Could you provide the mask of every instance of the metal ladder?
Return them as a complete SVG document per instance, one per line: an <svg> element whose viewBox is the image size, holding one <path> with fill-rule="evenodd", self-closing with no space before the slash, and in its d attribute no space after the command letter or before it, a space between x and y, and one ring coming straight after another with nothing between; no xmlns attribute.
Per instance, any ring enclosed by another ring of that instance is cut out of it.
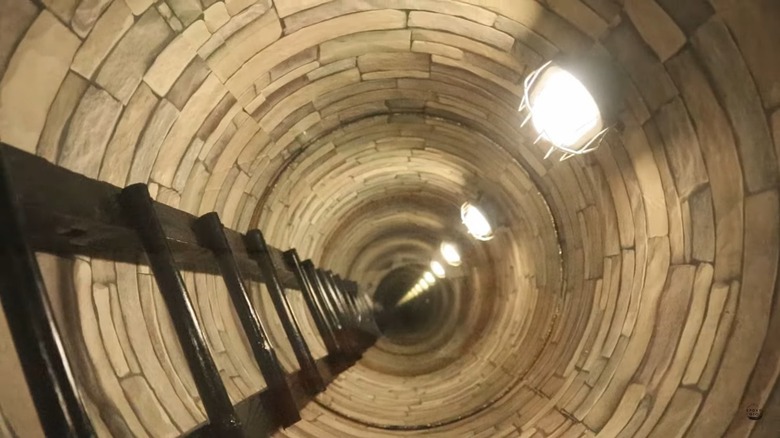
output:
<svg viewBox="0 0 780 438"><path fill-rule="evenodd" d="M369 297L358 292L357 284L315 267L311 260L301 261L295 249L282 252L267 245L262 232L253 229L244 235L225 228L215 212L198 217L151 200L146 184L135 184L122 189L63 169L33 155L0 143L0 296L19 358L44 432L51 437L95 436L64 350L34 251L65 255L78 254L119 261L148 263L156 280L207 415L207 422L190 432L190 436L266 436L276 428L290 426L300 419L299 408L305 401L325 389L335 375L351 366L376 339L377 332ZM221 275L237 315L267 388L234 406L230 400L193 309L180 269ZM246 287L246 279L264 282L301 370L295 375L286 375L278 359L275 348L249 298ZM315 361L284 290L299 289L328 352L325 360ZM252 426L253 415L269 419L263 427Z"/></svg>

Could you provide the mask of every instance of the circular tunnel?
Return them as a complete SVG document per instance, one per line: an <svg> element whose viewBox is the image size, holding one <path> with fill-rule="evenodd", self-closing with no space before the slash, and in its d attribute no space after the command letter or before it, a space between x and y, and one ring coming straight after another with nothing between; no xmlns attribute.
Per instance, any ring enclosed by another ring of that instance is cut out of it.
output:
<svg viewBox="0 0 780 438"><path fill-rule="evenodd" d="M568 437L770 436L780 429L779 344L770 334L780 329L776 287L779 242L778 155L780 148L780 67L771 50L780 38L780 7L773 1L685 0L406 1L402 0L211 0L42 2L0 1L0 140L77 172L119 186L144 181L157 200L196 215L217 210L224 224L241 232L258 227L274 248L296 248L301 256L354 281L371 296L382 336L363 356L302 410L302 421L275 434L281 437L361 437L390 435ZM101 436L176 436L191 429L206 417L147 267L123 263L39 255L90 416ZM594 153L559 161L519 112L525 76L558 54L596 54L613 62L624 86L619 121ZM183 274L231 399L237 403L265 386L217 276ZM398 304L438 256L444 241L457 243L463 261L416 299ZM298 366L262 285L254 284L252 297L288 371ZM496 236L484 242L469 236L458 215L464 201L485 207ZM0 399L4 422L17 431L37 428L29 406ZM290 294L316 356L325 349L298 296ZM767 413L761 422L743 415L747 406L759 406Z"/></svg>

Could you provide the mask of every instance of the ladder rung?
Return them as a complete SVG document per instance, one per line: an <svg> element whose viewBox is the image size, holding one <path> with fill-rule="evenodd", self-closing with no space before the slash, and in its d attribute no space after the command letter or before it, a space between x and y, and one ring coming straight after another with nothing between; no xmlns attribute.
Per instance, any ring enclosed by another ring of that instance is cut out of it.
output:
<svg viewBox="0 0 780 438"><path fill-rule="evenodd" d="M266 407L283 427L289 427L300 419L298 409L285 379L285 375L269 337L251 303L247 293L245 284L224 231L224 228L217 213L213 212L202 216L195 222L194 228L202 244L213 252L219 266L229 294L243 329L247 337L255 359L268 386L269 392L274 396L268 399L273 403Z"/></svg>
<svg viewBox="0 0 780 438"><path fill-rule="evenodd" d="M269 250L262 233L258 230L250 230L246 236L246 244L249 254L257 263L265 280L265 283L286 334L290 342L304 378L306 389L312 394L319 393L325 389L325 385L309 348L304 338L294 313L279 281L277 271L270 256Z"/></svg>
<svg viewBox="0 0 780 438"><path fill-rule="evenodd" d="M134 184L123 189L119 196L119 201L124 213L136 231L143 245L149 260L151 268L170 315L180 343L208 417L210 430L219 436L236 437L243 436L240 424L216 366L207 346L184 283L176 266L146 184Z"/></svg>
<svg viewBox="0 0 780 438"><path fill-rule="evenodd" d="M58 437L87 437L96 435L76 387L37 261L27 241L24 227L25 219L16 197L5 157L5 151L8 146L2 145L0 149L0 298L22 368L42 427L47 436Z"/></svg>
<svg viewBox="0 0 780 438"><path fill-rule="evenodd" d="M328 352L329 356L339 354L339 346L332 327L325 314L326 310L324 309L317 296L313 285L301 266L301 262L296 250L292 249L284 252L284 257L288 266L294 273L300 285L303 296Z"/></svg>

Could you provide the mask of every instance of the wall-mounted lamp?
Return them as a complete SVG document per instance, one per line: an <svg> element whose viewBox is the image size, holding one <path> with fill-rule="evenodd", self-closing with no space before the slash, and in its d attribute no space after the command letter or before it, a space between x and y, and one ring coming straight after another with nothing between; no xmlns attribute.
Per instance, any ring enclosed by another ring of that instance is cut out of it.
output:
<svg viewBox="0 0 780 438"><path fill-rule="evenodd" d="M435 276L439 278L443 278L446 276L446 272L444 267L439 261L435 260L430 263L431 271Z"/></svg>
<svg viewBox="0 0 780 438"><path fill-rule="evenodd" d="M494 236L492 227L483 212L477 207L467 202L461 206L461 218L463 223L467 228L469 233L478 240L487 241L493 238Z"/></svg>
<svg viewBox="0 0 780 438"><path fill-rule="evenodd" d="M448 242L443 242L440 246L440 252L446 263L452 266L459 266L461 263L461 257L458 248L455 244Z"/></svg>
<svg viewBox="0 0 780 438"><path fill-rule="evenodd" d="M529 111L522 124L523 126L530 120L538 135L536 142L543 139L549 141L552 145L544 158L548 158L556 149L562 152L561 161L576 155L581 155L597 149L615 119L619 102L617 98L619 87L609 61L590 58L563 57L554 61L549 61L529 75L524 82L524 94L519 111Z"/></svg>

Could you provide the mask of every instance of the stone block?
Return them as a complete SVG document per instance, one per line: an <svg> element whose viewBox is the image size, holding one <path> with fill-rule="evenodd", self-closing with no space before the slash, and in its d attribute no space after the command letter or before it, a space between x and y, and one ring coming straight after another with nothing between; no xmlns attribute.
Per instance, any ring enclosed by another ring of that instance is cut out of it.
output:
<svg viewBox="0 0 780 438"><path fill-rule="evenodd" d="M357 13L343 17L335 18L326 22L311 26L281 39L255 55L241 67L230 79L226 84L235 95L239 95L245 90L258 78L282 61L299 52L301 47L311 47L340 37L370 30L400 29L406 26L406 14L402 11L383 10ZM324 64L336 59L342 59L349 56L343 56L329 60L322 55L324 47L320 49L320 62ZM368 50L374 50L370 47L361 49L361 54ZM409 42L404 48L408 50Z"/></svg>
<svg viewBox="0 0 780 438"><path fill-rule="evenodd" d="M691 195L688 202L690 210L691 220L691 230L692 236L691 241L692 249L691 255L694 260L712 262L715 257L715 230L711 191L708 185L702 188L702 189Z"/></svg>
<svg viewBox="0 0 780 438"><path fill-rule="evenodd" d="M661 61L664 62L681 48L688 41L683 33L655 0L625 0L625 11L644 40L653 50Z"/></svg>
<svg viewBox="0 0 780 438"><path fill-rule="evenodd" d="M640 127L627 126L623 136L625 147L632 161L641 192L647 217L647 237L668 236L668 219L664 194L659 172L644 132Z"/></svg>
<svg viewBox="0 0 780 438"><path fill-rule="evenodd" d="M121 347L112 319L109 289L105 284L95 284L93 287L93 297L101 336L106 353L115 373L121 378L129 374L130 370Z"/></svg>
<svg viewBox="0 0 780 438"><path fill-rule="evenodd" d="M0 75L6 72L6 67L18 44L34 21L39 12L36 4L29 0L2 0L0 3Z"/></svg>
<svg viewBox="0 0 780 438"><path fill-rule="evenodd" d="M463 51L445 44L425 41L412 41L412 52L434 54L447 57L454 59L461 59L463 56Z"/></svg>
<svg viewBox="0 0 780 438"><path fill-rule="evenodd" d="M56 162L59 151L60 142L72 114L87 88L88 84L86 80L76 74L71 72L66 77L51 107L38 144L37 154L51 162Z"/></svg>
<svg viewBox="0 0 780 438"><path fill-rule="evenodd" d="M320 63L324 65L342 59L358 56L369 53L380 52L407 52L411 43L411 32L407 30L392 30L390 31L377 31L365 32L358 35L352 35L324 42L320 47Z"/></svg>
<svg viewBox="0 0 780 438"><path fill-rule="evenodd" d="M95 24L94 28L79 49L74 58L71 68L86 78L90 78L115 45L130 28L134 22L132 13L124 1L115 0Z"/></svg>
<svg viewBox="0 0 780 438"><path fill-rule="evenodd" d="M43 11L31 26L16 49L0 82L0 140L28 152L34 153L50 107L65 77L74 54L80 43L78 37L62 24L49 11ZM1 33L4 40L6 30Z"/></svg>
<svg viewBox="0 0 780 438"><path fill-rule="evenodd" d="M145 183L149 182L149 176L159 152L160 147L174 123L177 119L179 115L178 110L167 99L162 99L158 104L145 129L143 135L136 148L126 185L130 185L136 183Z"/></svg>
<svg viewBox="0 0 780 438"><path fill-rule="evenodd" d="M285 17L295 13L327 2L329 0L275 0L274 3L279 13L280 17Z"/></svg>
<svg viewBox="0 0 780 438"><path fill-rule="evenodd" d="M315 81L326 76L354 68L356 65L356 59L353 58L343 59L343 60L330 63L322 66L308 73L306 76L309 81Z"/></svg>
<svg viewBox="0 0 780 438"><path fill-rule="evenodd" d="M549 58L559 51L573 53L587 49L589 38L561 17L545 8L540 4L534 1L521 0L523 7L513 7L509 14L497 16L494 27L512 36L545 58ZM474 3L477 0L469 0Z"/></svg>
<svg viewBox="0 0 780 438"><path fill-rule="evenodd" d="M132 164L137 142L158 102L157 98L147 85L141 84L137 89L124 111L111 140L107 147L98 179L123 188L127 180L127 176Z"/></svg>
<svg viewBox="0 0 780 438"><path fill-rule="evenodd" d="M152 169L151 178L163 185L170 187L174 175L180 161L196 132L211 111L226 93L225 87L220 82L213 73L204 82L184 107L165 140L160 148L160 152Z"/></svg>
<svg viewBox="0 0 780 438"><path fill-rule="evenodd" d="M136 264L116 263L118 295L127 329L127 334L136 355L144 377L155 389L165 407L180 430L188 430L193 427L199 422L205 420L205 415L201 413L193 401L182 381L192 380L188 369L179 370L180 377L172 378L156 356L149 333L147 329L139 295L139 283Z"/></svg>
<svg viewBox="0 0 780 438"><path fill-rule="evenodd" d="M311 47L306 49L305 49L277 65L269 71L270 75L269 80L273 82L293 71L294 71L305 65L311 64L317 60L318 55L318 51L316 47ZM258 88L258 92L263 91Z"/></svg>
<svg viewBox="0 0 780 438"><path fill-rule="evenodd" d="M688 0L684 1L672 0L654 0L661 6L665 12L669 14L678 26L684 31L686 35L692 35L697 28L709 19L714 13L713 8L707 0Z"/></svg>
<svg viewBox="0 0 780 438"><path fill-rule="evenodd" d="M202 14L202 10L200 2L197 0L166 0L168 4L180 21L184 27L188 27L192 23Z"/></svg>
<svg viewBox="0 0 780 438"><path fill-rule="evenodd" d="M606 31L609 24L605 21L589 7L580 0L548 0L548 4L551 10L574 25L579 30L593 39L598 40Z"/></svg>
<svg viewBox="0 0 780 438"><path fill-rule="evenodd" d="M777 79L780 75L780 60L770 54L774 54L776 42L780 40L780 29L776 24L780 18L780 4L772 0L756 0L749 2L736 2L729 0L714 0L710 2L714 4L719 15L728 27L733 36L756 85L764 107L768 109L776 108L780 103L780 85Z"/></svg>
<svg viewBox="0 0 780 438"><path fill-rule="evenodd" d="M81 331L81 339L86 357L91 363L95 373L94 380L99 386L95 389L103 392L107 404L118 413L117 423L120 423L122 428L133 434L145 434L144 429L137 416L129 404L126 396L123 392L105 349L101 335L99 323L95 310L92 277L90 265L87 261L76 259L73 265L73 290L78 311L79 324Z"/></svg>
<svg viewBox="0 0 780 438"><path fill-rule="evenodd" d="M235 32L222 46L209 56L207 62L214 72L224 81L231 77L235 71L242 67L247 61L277 40L282 33L281 23L272 9L258 19ZM244 90L230 89L236 95L240 95Z"/></svg>
<svg viewBox="0 0 780 438"><path fill-rule="evenodd" d="M71 19L79 0L41 0L47 9L59 17L64 23L68 23Z"/></svg>
<svg viewBox="0 0 780 438"><path fill-rule="evenodd" d="M199 47L207 40L210 35L204 22L199 20L193 23L162 50L144 76L144 81L160 96L166 95L175 82L194 58Z"/></svg>
<svg viewBox="0 0 780 438"><path fill-rule="evenodd" d="M204 141L197 137L193 139L192 143L188 148L178 167L172 183L172 188L178 192L182 191L196 159L202 148L204 143Z"/></svg>
<svg viewBox="0 0 780 438"><path fill-rule="evenodd" d="M251 5L257 4L261 4L266 9L271 7L271 0L225 0L226 11L228 12L231 17L241 12Z"/></svg>
<svg viewBox="0 0 780 438"><path fill-rule="evenodd" d="M715 279L719 281L730 281L741 273L743 226L743 197L744 185L740 161L728 119L704 73L687 49L667 62L668 69L681 91L689 115L696 129L703 158L707 168L713 201L714 214L716 218L716 233Z"/></svg>
<svg viewBox="0 0 780 438"><path fill-rule="evenodd" d="M444 31L467 37L490 45L505 51L509 51L514 43L514 39L509 35L494 28L485 26L463 19L446 15L427 12L413 11L409 15L409 27Z"/></svg>
<svg viewBox="0 0 780 438"><path fill-rule="evenodd" d="M685 198L702 185L708 181L708 177L698 140L688 115L687 110L680 97L674 99L660 108L654 119L664 143L667 157L675 181L678 194L681 198Z"/></svg>
<svg viewBox="0 0 780 438"><path fill-rule="evenodd" d="M234 34L261 16L268 10L263 3L257 3L238 14L230 18L230 20L213 33L212 37L202 46L198 53L203 59L207 58L223 44Z"/></svg>
<svg viewBox="0 0 780 438"><path fill-rule="evenodd" d="M692 39L692 44L708 71L733 127L737 140L737 145L743 168L747 191L752 194L777 185L778 161L774 154L774 149L763 108L756 86L739 49L724 24L719 20L714 19L701 26Z"/></svg>
<svg viewBox="0 0 780 438"><path fill-rule="evenodd" d="M122 105L104 90L91 86L85 93L72 117L68 132L59 155L58 164L71 170L92 178L97 178L108 142L113 132L122 110Z"/></svg>
<svg viewBox="0 0 780 438"><path fill-rule="evenodd" d="M777 275L778 249L780 245L780 231L777 221L780 210L777 191L771 190L747 198L745 202L745 247L742 290L734 319L734 324L718 369L718 375L729 377L715 379L701 409L710 414L697 416L688 432L693 436L718 436L723 435L732 419L742 408L740 401L766 338Z"/></svg>
<svg viewBox="0 0 780 438"><path fill-rule="evenodd" d="M181 110L195 91L199 88L210 72L206 63L200 57L196 56L181 74L171 88L166 97L172 103Z"/></svg>
<svg viewBox="0 0 780 438"><path fill-rule="evenodd" d="M230 16L224 2L216 2L204 11L204 20L208 29L212 34L230 20Z"/></svg>
<svg viewBox="0 0 780 438"><path fill-rule="evenodd" d="M75 33L83 38L89 33L105 9L108 7L112 0L82 0L76 9L71 20L71 26Z"/></svg>
<svg viewBox="0 0 780 438"><path fill-rule="evenodd" d="M702 394L697 391L685 388L680 388L675 393L668 407L663 415L656 424L655 427L649 437L654 438L682 438L685 434L685 432L693 420L702 401Z"/></svg>
<svg viewBox="0 0 780 438"><path fill-rule="evenodd" d="M135 407L140 419L148 429L154 431L155 435L164 436L178 436L181 432L172 424L171 420L152 389L144 377L140 376L132 376L122 380L121 384L129 399Z"/></svg>
<svg viewBox="0 0 780 438"><path fill-rule="evenodd" d="M284 17L286 35L296 32L302 28L340 16L356 12L383 9L418 10L443 13L452 16L461 17L486 26L492 26L496 19L496 14L486 9L461 3L444 0L364 0L358 3L348 0L336 0Z"/></svg>
<svg viewBox="0 0 780 438"><path fill-rule="evenodd" d="M95 80L97 84L103 87L124 104L128 102L140 82L144 74L158 55L166 46L173 33L156 9L150 7L135 23L119 42L101 67Z"/></svg>
<svg viewBox="0 0 780 438"><path fill-rule="evenodd" d="M154 0L125 0L125 2L132 11L134 15L138 16L144 13L154 2Z"/></svg>
<svg viewBox="0 0 780 438"><path fill-rule="evenodd" d="M617 59L628 74L647 105L651 114L662 105L670 100L677 94L677 90L663 66L641 39L640 35L630 24L625 22L620 24L607 35L603 42L608 51Z"/></svg>
<svg viewBox="0 0 780 438"><path fill-rule="evenodd" d="M362 73L384 70L415 70L428 71L430 68L430 57L424 54L408 53L368 53L357 58L357 65Z"/></svg>

